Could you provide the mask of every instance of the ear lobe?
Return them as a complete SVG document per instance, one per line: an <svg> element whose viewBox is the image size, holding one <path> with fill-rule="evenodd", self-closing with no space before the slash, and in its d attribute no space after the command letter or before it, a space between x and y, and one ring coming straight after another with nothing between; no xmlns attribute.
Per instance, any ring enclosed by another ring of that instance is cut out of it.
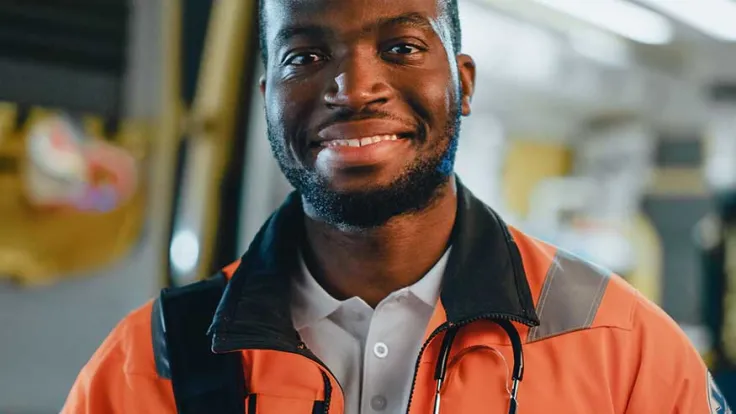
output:
<svg viewBox="0 0 736 414"><path fill-rule="evenodd" d="M461 112L462 116L466 116L466 117L470 115L472 111L471 108L471 98L467 96L463 95L461 102Z"/></svg>
<svg viewBox="0 0 736 414"><path fill-rule="evenodd" d="M471 112L471 105L472 97L474 93L476 76L476 66L474 60L469 55L459 54L457 57L458 70L462 96L461 98L462 116L468 116Z"/></svg>

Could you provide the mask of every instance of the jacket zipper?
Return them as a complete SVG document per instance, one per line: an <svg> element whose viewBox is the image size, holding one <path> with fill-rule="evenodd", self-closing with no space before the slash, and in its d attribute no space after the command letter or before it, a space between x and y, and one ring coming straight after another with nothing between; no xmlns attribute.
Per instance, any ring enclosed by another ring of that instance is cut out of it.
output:
<svg viewBox="0 0 736 414"><path fill-rule="evenodd" d="M307 345L301 340L297 347L302 352L298 352L297 354L305 357L315 362L325 369L335 380L340 385L337 379L328 367L308 349ZM321 373L323 378L324 388L324 409L323 414L329 414L329 411L331 402L332 386L330 378L323 370Z"/></svg>
<svg viewBox="0 0 736 414"><path fill-rule="evenodd" d="M416 363L407 407L406 414L410 414L418 373L423 353L431 342L436 336L452 327L460 327L482 320L506 320L520 323L527 324L522 318L510 315L493 313L466 319L456 323L446 322L441 325L432 332L421 348Z"/></svg>
<svg viewBox="0 0 736 414"><path fill-rule="evenodd" d="M332 388L330 379L326 373L322 372L324 384L325 391L324 408L323 414L329 414L329 408L331 400Z"/></svg>
<svg viewBox="0 0 736 414"><path fill-rule="evenodd" d="M331 402L332 386L330 376L332 376L340 387L340 392L343 392L342 387L337 378L327 366L315 355L311 352L303 341L299 340L295 350L292 345L287 349L276 347L273 348L265 347L259 349L270 349L282 352L298 355L306 358L316 363L326 371L330 374L329 375L322 371L321 372L324 384L324 393L325 397L323 414L329 414ZM242 350L255 349L250 347L244 347L240 349Z"/></svg>

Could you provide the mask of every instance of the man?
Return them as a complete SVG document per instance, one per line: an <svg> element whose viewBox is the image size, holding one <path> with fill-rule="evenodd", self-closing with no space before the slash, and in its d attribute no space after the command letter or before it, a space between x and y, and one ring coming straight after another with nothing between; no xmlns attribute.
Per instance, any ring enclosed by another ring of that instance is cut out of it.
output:
<svg viewBox="0 0 736 414"><path fill-rule="evenodd" d="M469 115L475 72L473 59L461 53L456 1L452 0L264 0L260 11L266 74L261 82L272 149L286 177L297 190L267 222L239 263L225 269L221 278L167 293L127 317L111 334L79 376L65 407L64 413L224 412L275 413L637 413L730 413L695 349L671 319L612 274L534 239L509 226L471 194L452 173L461 115Z"/></svg>

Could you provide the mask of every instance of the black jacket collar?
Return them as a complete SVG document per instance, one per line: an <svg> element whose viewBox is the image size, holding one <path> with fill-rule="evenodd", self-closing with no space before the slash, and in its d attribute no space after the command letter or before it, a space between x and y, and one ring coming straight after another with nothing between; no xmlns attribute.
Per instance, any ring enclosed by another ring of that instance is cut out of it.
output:
<svg viewBox="0 0 736 414"><path fill-rule="evenodd" d="M299 195L292 193L257 234L228 285L216 312L210 331L213 335L213 351L225 352L241 349L270 349L299 352L300 341L292 324L290 301L290 278L298 268L297 251L303 232L303 214ZM477 199L458 181L458 210L453 236L452 249L444 277L441 298L449 322L458 323L479 318L491 318L512 320L531 326L539 324L519 252L504 222L492 210Z"/></svg>

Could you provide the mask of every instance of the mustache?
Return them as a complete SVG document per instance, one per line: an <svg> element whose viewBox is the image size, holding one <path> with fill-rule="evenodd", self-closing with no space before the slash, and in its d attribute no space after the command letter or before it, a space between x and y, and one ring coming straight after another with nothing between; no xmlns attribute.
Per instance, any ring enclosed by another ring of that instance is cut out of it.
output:
<svg viewBox="0 0 736 414"><path fill-rule="evenodd" d="M413 121L408 121L405 119L386 112L378 111L366 111L356 112L348 110L341 110L333 113L325 120L318 124L314 131L320 131L325 128L335 124L368 120L387 120L400 122L412 127L415 128L417 123Z"/></svg>
<svg viewBox="0 0 736 414"><path fill-rule="evenodd" d="M318 124L312 131L319 131L335 124L368 120L384 120L402 123L408 127L416 131L416 135L414 138L421 142L426 141L427 132L426 125L422 122L413 119L409 120L404 117L397 116L388 112L368 110L357 112L347 109L345 110L339 110L331 113L329 117ZM300 141L304 142L308 137L307 131L301 131Z"/></svg>

